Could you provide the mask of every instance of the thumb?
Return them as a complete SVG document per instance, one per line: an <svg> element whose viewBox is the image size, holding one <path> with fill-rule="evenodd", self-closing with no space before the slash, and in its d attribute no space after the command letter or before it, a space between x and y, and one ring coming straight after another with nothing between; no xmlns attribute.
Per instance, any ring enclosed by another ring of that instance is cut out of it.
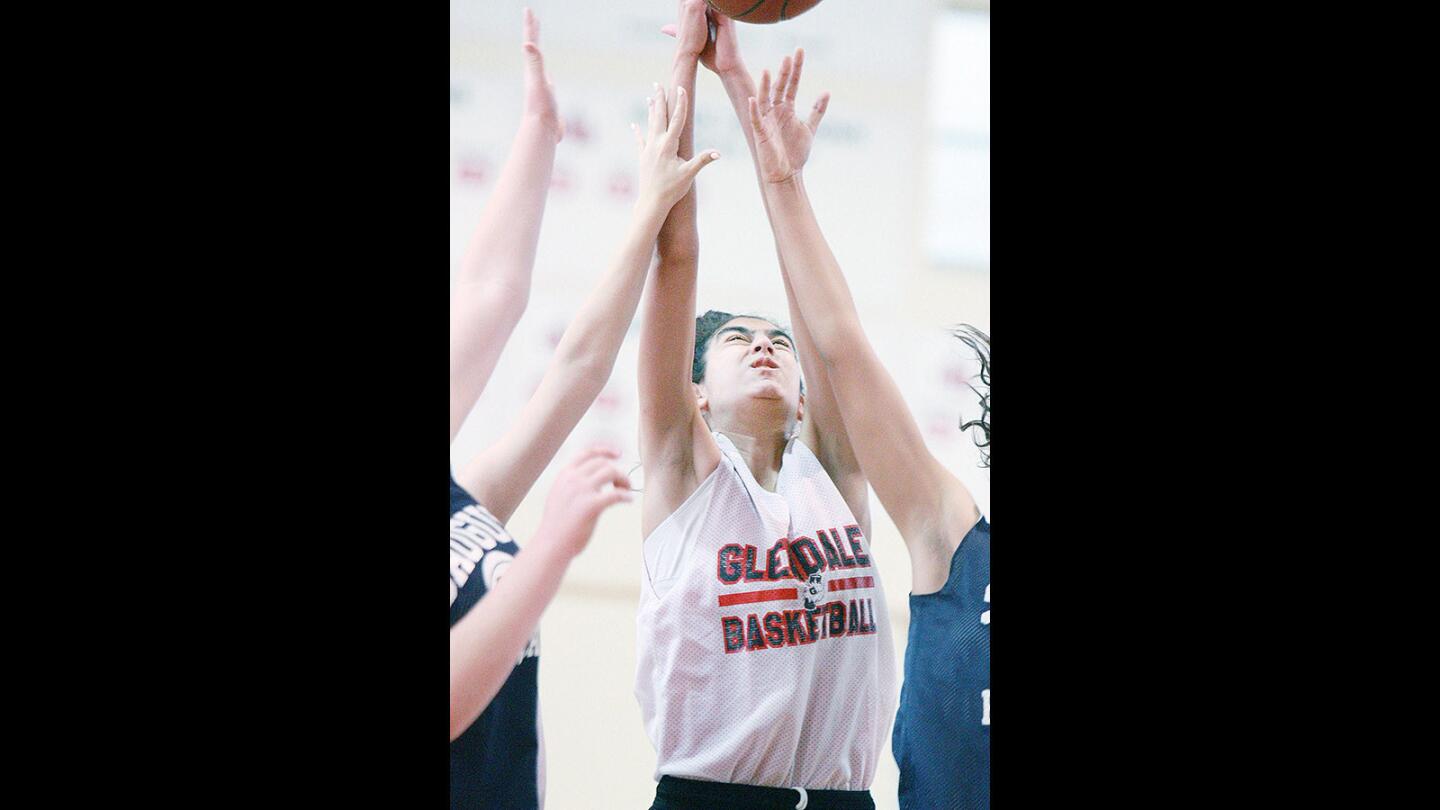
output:
<svg viewBox="0 0 1440 810"><path fill-rule="evenodd" d="M830 94L827 92L822 94L815 104L809 119L808 124L812 132L816 132L827 109L830 98Z"/></svg>
<svg viewBox="0 0 1440 810"><path fill-rule="evenodd" d="M684 173L687 178L692 179L699 173L702 168L719 159L720 155L717 151L712 150L708 150L697 155L693 158L685 163L682 168Z"/></svg>
<svg viewBox="0 0 1440 810"><path fill-rule="evenodd" d="M666 24L659 29L661 33L671 37L677 37L677 28L675 24Z"/></svg>

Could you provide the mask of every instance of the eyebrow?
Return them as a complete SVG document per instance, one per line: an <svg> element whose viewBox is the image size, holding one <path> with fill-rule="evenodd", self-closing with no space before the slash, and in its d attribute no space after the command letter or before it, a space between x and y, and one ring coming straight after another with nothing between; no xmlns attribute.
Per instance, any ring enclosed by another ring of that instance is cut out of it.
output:
<svg viewBox="0 0 1440 810"><path fill-rule="evenodd" d="M714 337L718 340L720 336L727 332L732 331L743 333L748 338L754 338L754 331L745 327L736 325L737 326L726 326L716 332ZM794 340L788 333L781 329L771 329L766 331L767 336L771 338L784 337L793 344Z"/></svg>

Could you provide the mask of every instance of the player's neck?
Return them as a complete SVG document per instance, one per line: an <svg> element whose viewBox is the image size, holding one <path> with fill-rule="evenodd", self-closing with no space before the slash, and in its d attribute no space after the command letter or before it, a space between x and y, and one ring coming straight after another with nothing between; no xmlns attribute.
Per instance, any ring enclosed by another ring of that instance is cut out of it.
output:
<svg viewBox="0 0 1440 810"><path fill-rule="evenodd" d="M777 484L779 472L788 438L783 431L761 431L747 430L742 426L721 427L719 431L728 438L740 454L758 484L767 491L774 492Z"/></svg>

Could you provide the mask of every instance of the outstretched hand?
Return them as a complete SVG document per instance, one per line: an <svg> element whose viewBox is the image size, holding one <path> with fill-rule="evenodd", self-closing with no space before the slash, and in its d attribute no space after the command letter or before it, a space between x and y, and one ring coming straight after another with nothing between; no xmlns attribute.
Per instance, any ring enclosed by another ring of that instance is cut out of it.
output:
<svg viewBox="0 0 1440 810"><path fill-rule="evenodd" d="M587 449L570 461L557 476L547 499L536 541L552 546L569 558L579 554L588 543L601 513L614 504L631 500L629 479L615 464L619 453L597 445Z"/></svg>
<svg viewBox="0 0 1440 810"><path fill-rule="evenodd" d="M677 157L680 137L689 109L689 99L683 87L677 87L670 99L657 83L648 101L649 117L646 133L642 134L639 127L632 124L640 154L639 181L641 204L652 206L657 213L666 214L688 191L695 177L702 168L720 157L715 150L702 150L687 162Z"/></svg>
<svg viewBox="0 0 1440 810"><path fill-rule="evenodd" d="M677 38L677 49L678 53L696 57L710 48L707 20L708 14L704 0L680 0L679 17L680 22L677 36L677 25L673 23L662 26L661 32L669 36Z"/></svg>
<svg viewBox="0 0 1440 810"><path fill-rule="evenodd" d="M522 45L525 61L525 115L539 121L552 131L557 143L564 137L564 123L559 115L554 95L554 88L545 75L543 56L538 46L539 23L528 6L523 13L524 39Z"/></svg>
<svg viewBox="0 0 1440 810"><path fill-rule="evenodd" d="M681 7L681 22L678 28L674 23L661 27L662 33L678 39L677 50L697 57L706 68L721 76L744 69L737 43L734 21L728 16L707 11L703 0L683 0Z"/></svg>
<svg viewBox="0 0 1440 810"><path fill-rule="evenodd" d="M802 122L796 114L794 105L804 61L804 49L797 49L793 58L786 56L772 91L768 69L762 72L758 98L749 98L750 123L755 137L756 155L762 177L768 183L780 183L798 175L808 159L814 136L827 109L830 96L828 92L822 93L815 103L807 120Z"/></svg>

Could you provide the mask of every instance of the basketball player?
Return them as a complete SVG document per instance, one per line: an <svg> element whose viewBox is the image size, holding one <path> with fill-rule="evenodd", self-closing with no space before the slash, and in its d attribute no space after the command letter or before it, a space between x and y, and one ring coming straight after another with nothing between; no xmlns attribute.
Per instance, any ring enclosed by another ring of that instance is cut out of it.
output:
<svg viewBox="0 0 1440 810"><path fill-rule="evenodd" d="M821 232L805 190L802 169L829 99L822 93L806 121L799 120L794 107L804 56L803 49L783 61L772 91L768 71L764 71L757 94L739 57L733 23L717 14L713 64L734 103L751 148L792 306L810 329L802 339L817 356L834 403L849 432L854 459L905 540L912 564L911 614L903 690L891 745L900 768L899 804L908 810L989 807L989 526L966 487L933 456L894 381L866 337L844 277ZM984 414L978 424L988 448L988 335L963 329L956 335L981 353Z"/></svg>
<svg viewBox="0 0 1440 810"><path fill-rule="evenodd" d="M620 253L566 330L540 384L516 424L466 468L459 484L451 475L450 596L450 786L452 807L536 808L543 804L543 751L539 737L537 696L538 640L531 635L570 562L586 545L599 515L607 506L628 499L629 479L614 466L616 452L592 447L558 475L536 536L523 555L503 526L604 385L636 308L661 221L701 168L719 156L714 151L684 162L675 155L689 102L682 91L669 105L657 85L645 134L636 131L640 154L638 201ZM554 153L563 131L536 41L539 27L527 9L525 16L525 115L512 150L485 211L455 289L451 317L451 442L488 380L504 344L524 309Z"/></svg>
<svg viewBox="0 0 1440 810"><path fill-rule="evenodd" d="M693 192L674 206L659 237L659 261L646 287L641 340L647 351L640 366L641 454L647 477L642 502L644 582L637 624L637 696L657 758L655 810L726 808L874 808L869 792L895 705L894 654L880 577L870 554L867 490L824 372L808 352L807 321L792 309L795 336L764 319L710 312L694 322L698 243ZM682 4L673 77L675 85L693 89L697 64L707 41L705 6L698 0ZM686 156L691 135L687 121L679 155ZM801 393L802 364L810 383Z"/></svg>

